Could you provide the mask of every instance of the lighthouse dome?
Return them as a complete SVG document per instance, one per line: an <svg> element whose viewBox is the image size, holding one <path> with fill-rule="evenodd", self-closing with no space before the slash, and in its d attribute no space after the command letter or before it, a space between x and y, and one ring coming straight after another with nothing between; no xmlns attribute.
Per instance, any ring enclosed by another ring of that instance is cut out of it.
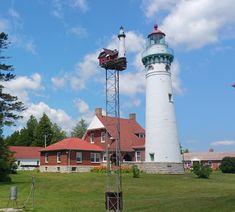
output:
<svg viewBox="0 0 235 212"><path fill-rule="evenodd" d="M145 50L142 54L142 61L144 64L146 66L153 63L163 63L170 64L173 60L174 57L173 50L168 47L168 45L165 40L165 33L164 33L158 29L158 25L156 25L155 24L154 29L148 36L147 44Z"/></svg>

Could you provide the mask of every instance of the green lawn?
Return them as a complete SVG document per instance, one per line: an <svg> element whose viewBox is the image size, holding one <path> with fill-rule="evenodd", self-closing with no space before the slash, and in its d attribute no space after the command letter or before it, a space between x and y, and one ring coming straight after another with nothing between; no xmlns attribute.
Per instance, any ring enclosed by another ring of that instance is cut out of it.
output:
<svg viewBox="0 0 235 212"><path fill-rule="evenodd" d="M169 211L180 212L185 211L189 212L198 211L202 212L206 211L235 211L235 174L223 174L219 172L214 172L209 179L199 179L190 173L183 175L163 175L141 174L141 178L133 178L131 174L123 174L123 181L124 205L124 211L142 212ZM24 172L20 172L16 175L12 175L12 183L8 184L0 183L0 208L6 207L8 200L9 191L11 186L16 185L18 189L18 202L21 207L24 201L27 197L30 189L32 175L36 175L36 189L35 193L36 207L34 211L43 212L93 212L105 211L104 204L105 174L95 173L77 173L70 174L48 173ZM31 208L30 203L27 208Z"/></svg>

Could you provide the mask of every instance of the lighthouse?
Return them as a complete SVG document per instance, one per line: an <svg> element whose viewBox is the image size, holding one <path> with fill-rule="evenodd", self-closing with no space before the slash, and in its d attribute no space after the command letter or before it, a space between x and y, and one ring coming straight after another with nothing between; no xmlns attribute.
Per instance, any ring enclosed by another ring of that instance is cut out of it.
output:
<svg viewBox="0 0 235 212"><path fill-rule="evenodd" d="M168 46L165 40L165 33L164 33L158 29L158 25L155 25L153 31L148 36L147 44L142 56L142 61L145 67L146 75L146 122L145 157L145 161L150 163L155 162L167 167L172 167L176 163L179 170L182 171L182 158L180 152L180 147L178 137L176 121L173 95L172 91L171 70L170 68L174 58L173 51Z"/></svg>

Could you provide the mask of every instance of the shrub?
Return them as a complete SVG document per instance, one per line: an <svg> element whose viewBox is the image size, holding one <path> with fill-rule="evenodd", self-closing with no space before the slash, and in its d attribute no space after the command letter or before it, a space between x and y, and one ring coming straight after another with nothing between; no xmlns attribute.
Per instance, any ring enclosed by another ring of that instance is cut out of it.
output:
<svg viewBox="0 0 235 212"><path fill-rule="evenodd" d="M221 171L224 173L235 173L235 157L224 157L222 160L220 167Z"/></svg>
<svg viewBox="0 0 235 212"><path fill-rule="evenodd" d="M197 164L194 164L193 166L193 170L192 170L195 175L196 175L200 178L209 178L209 176L212 172L212 170L210 166L201 164L201 163Z"/></svg>
<svg viewBox="0 0 235 212"><path fill-rule="evenodd" d="M100 165L102 166L96 166L91 169L91 172L98 173L106 173L106 168L107 170L106 166Z"/></svg>
<svg viewBox="0 0 235 212"><path fill-rule="evenodd" d="M17 169L18 167L16 163L13 163L11 167L11 174L17 174Z"/></svg>
<svg viewBox="0 0 235 212"><path fill-rule="evenodd" d="M140 171L137 165L133 165L132 170L133 174L133 178L139 178L140 176Z"/></svg>

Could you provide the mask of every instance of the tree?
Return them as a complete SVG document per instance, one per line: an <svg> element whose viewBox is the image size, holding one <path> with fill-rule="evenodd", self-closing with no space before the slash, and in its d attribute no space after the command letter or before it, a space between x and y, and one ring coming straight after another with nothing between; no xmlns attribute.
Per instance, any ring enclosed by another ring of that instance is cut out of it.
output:
<svg viewBox="0 0 235 212"><path fill-rule="evenodd" d="M212 172L212 170L210 166L209 165L205 165L201 163L196 164L198 163L194 164L193 167L193 173L199 177L197 178L209 178L209 177Z"/></svg>
<svg viewBox="0 0 235 212"><path fill-rule="evenodd" d="M18 130L14 132L9 136L5 139L5 143L9 146L16 146L18 142L18 140L20 136L20 132Z"/></svg>
<svg viewBox="0 0 235 212"><path fill-rule="evenodd" d="M81 119L73 129L71 133L71 137L75 137L82 138L85 133L87 129L87 124L84 119Z"/></svg>
<svg viewBox="0 0 235 212"><path fill-rule="evenodd" d="M2 136L3 130L3 126L5 125L9 126L14 125L15 121L16 120L22 117L19 112L21 112L25 109L22 102L18 101L18 99L16 96L12 96L11 94L4 92L4 88L3 83L11 80L15 78L15 74L12 74L13 69L13 65L5 65L7 64L1 62L5 60L9 57L7 57L0 55L0 108L1 108L0 113L0 136ZM3 33L0 33L0 53L5 49L7 48L9 43L7 41L8 37L7 34Z"/></svg>
<svg viewBox="0 0 235 212"><path fill-rule="evenodd" d="M53 134L52 137L50 145L51 144L55 143L65 138L66 136L66 134L55 122L52 127Z"/></svg>
<svg viewBox="0 0 235 212"><path fill-rule="evenodd" d="M44 113L40 120L35 131L35 139L33 145L34 146L39 146L43 147L45 144L45 142L47 146L49 143L50 145L53 134L52 124L48 116Z"/></svg>
<svg viewBox="0 0 235 212"><path fill-rule="evenodd" d="M38 125L38 122L36 118L35 118L32 114L27 122L26 126L27 130L27 136L26 145L28 146L32 146L34 142L35 138L36 129Z"/></svg>
<svg viewBox="0 0 235 212"><path fill-rule="evenodd" d="M224 157L221 162L220 168L223 173L235 173L235 157Z"/></svg>
<svg viewBox="0 0 235 212"><path fill-rule="evenodd" d="M9 174L10 172L13 161L12 155L11 153L4 142L3 137L3 129L4 125L10 126L15 124L15 121L20 118L21 118L20 112L21 112L25 109L22 102L18 101L18 98L15 96L13 96L5 91L4 90L4 82L7 82L15 78L15 74L12 74L13 69L13 65L8 65L4 63L4 59L5 60L9 58L1 55L3 54L1 54L3 50L7 49L9 43L7 42L8 36L3 32L1 33L0 34L0 180L5 181L10 180Z"/></svg>

